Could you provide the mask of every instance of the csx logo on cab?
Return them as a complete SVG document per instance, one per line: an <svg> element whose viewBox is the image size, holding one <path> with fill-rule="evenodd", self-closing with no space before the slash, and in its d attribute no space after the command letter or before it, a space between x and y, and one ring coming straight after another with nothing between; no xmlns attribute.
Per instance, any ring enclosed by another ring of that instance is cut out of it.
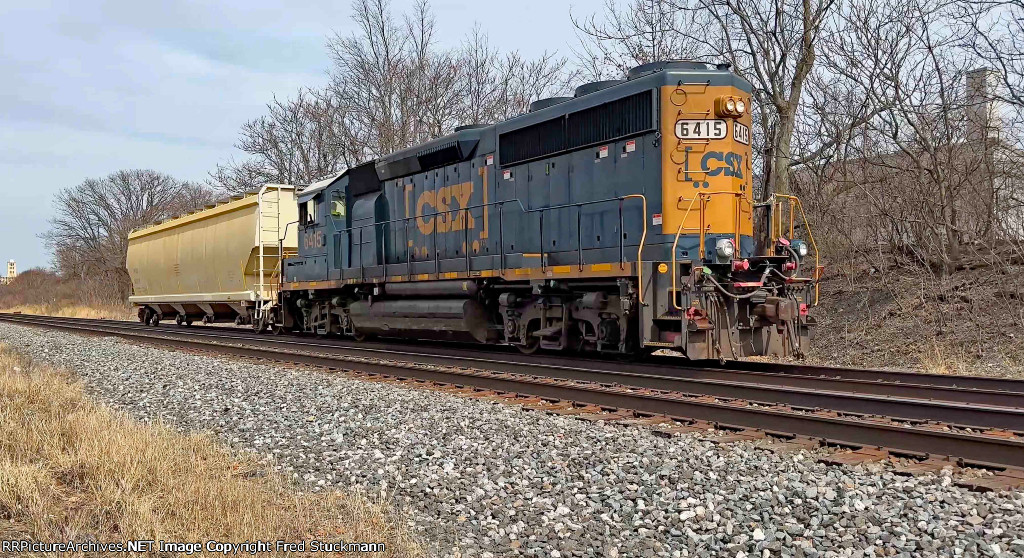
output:
<svg viewBox="0 0 1024 558"><path fill-rule="evenodd" d="M705 180L700 179L720 176L743 179L742 165L743 161L743 156L737 153L731 152L711 151L703 154L700 161L700 173L690 170L690 158L686 159L684 167L684 181L692 181L695 188L703 187L708 188L710 184Z"/></svg>

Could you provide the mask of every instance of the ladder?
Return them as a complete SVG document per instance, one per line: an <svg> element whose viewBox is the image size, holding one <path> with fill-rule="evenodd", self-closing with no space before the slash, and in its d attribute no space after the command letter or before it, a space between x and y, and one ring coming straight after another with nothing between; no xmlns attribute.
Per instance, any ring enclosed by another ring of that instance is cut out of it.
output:
<svg viewBox="0 0 1024 558"><path fill-rule="evenodd" d="M280 210L281 196L280 186L262 186L257 196L257 246L258 250L255 273L255 312L253 318L255 324L265 318L269 310L277 301L276 281L277 283L280 257L279 250L281 235L281 214Z"/></svg>

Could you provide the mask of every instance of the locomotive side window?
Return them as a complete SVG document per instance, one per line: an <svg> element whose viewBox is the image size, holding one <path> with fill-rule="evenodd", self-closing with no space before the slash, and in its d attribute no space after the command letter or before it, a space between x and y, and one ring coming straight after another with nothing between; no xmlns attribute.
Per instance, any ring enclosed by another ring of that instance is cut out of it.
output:
<svg viewBox="0 0 1024 558"><path fill-rule="evenodd" d="M300 204L299 209L300 214L299 219L300 223L304 225L312 225L317 223L318 204L315 198L310 198L305 204Z"/></svg>
<svg viewBox="0 0 1024 558"><path fill-rule="evenodd" d="M340 192L335 192L332 194L331 205L331 215L334 217L345 217L346 213L345 204L345 196Z"/></svg>

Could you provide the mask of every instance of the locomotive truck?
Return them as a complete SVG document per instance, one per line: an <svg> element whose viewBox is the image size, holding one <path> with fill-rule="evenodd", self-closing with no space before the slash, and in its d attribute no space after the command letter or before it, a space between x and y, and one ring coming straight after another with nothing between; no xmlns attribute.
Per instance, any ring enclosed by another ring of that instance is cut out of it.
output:
<svg viewBox="0 0 1024 558"><path fill-rule="evenodd" d="M671 348L692 359L729 359L758 355L803 355L814 322L807 309L817 303L817 252L798 199L779 195L757 205L752 192L750 84L723 65L668 60L635 67L623 79L582 84L571 96L537 100L525 114L495 124L463 126L448 135L353 167L299 190L294 228L297 253L289 258L281 231L278 289L272 296L260 294L237 317L257 329L325 334L455 340L509 344L527 353L542 350L634 354ZM752 221L759 210L768 217L770 245L756 252Z"/></svg>

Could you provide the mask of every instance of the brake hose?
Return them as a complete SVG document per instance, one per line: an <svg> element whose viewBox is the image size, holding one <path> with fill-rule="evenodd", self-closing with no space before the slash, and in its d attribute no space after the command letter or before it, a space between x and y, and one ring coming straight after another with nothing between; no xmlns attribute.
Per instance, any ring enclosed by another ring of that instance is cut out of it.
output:
<svg viewBox="0 0 1024 558"><path fill-rule="evenodd" d="M734 299L746 299L752 297L758 293L758 290L744 295L739 295L729 292L722 287L722 285L709 275L705 275L705 279L709 280L716 288L724 294ZM768 267L762 275L760 281L763 284L772 268Z"/></svg>

